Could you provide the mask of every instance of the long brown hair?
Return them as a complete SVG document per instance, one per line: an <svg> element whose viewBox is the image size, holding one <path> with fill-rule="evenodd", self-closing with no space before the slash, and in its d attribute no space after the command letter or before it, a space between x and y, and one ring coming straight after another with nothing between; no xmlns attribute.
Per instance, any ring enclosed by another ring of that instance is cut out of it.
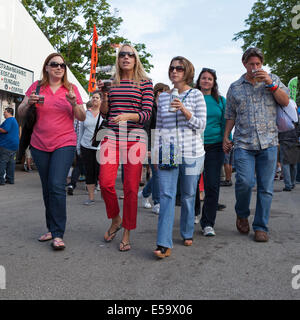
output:
<svg viewBox="0 0 300 320"><path fill-rule="evenodd" d="M65 64L65 61L62 55L58 53L53 53L49 55L48 56L44 62L41 77L41 86L45 86L49 84L49 78L48 74L46 70L46 67L51 59L54 57L58 56L62 58L62 59ZM62 83L66 89L70 90L71 86L71 84L68 80L67 75L67 68L66 68L62 79Z"/></svg>
<svg viewBox="0 0 300 320"><path fill-rule="evenodd" d="M199 76L196 82L196 86L195 87L201 91L200 80L201 77L203 73L207 72L211 74L214 80L214 84L212 89L211 90L211 96L215 99L218 104L219 102L220 96L218 88L216 72L212 69L207 68L203 68L199 75Z"/></svg>

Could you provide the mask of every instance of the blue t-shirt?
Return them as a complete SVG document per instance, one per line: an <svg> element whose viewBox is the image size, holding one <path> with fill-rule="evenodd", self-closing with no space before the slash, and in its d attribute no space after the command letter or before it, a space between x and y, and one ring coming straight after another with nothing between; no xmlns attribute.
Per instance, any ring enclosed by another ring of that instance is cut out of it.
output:
<svg viewBox="0 0 300 320"><path fill-rule="evenodd" d="M14 117L9 117L0 125L0 129L1 128L7 131L7 133L1 133L0 131L0 147L13 151L14 151L18 150L19 144L19 127L18 123Z"/></svg>

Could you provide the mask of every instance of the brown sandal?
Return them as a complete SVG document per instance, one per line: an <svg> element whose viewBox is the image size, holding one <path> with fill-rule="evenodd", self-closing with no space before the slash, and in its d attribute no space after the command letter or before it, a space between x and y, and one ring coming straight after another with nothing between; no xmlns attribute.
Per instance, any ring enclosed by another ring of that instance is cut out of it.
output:
<svg viewBox="0 0 300 320"><path fill-rule="evenodd" d="M156 250L153 252L155 256L161 259L166 258L164 257L169 257L171 254L171 249L166 247L161 246L157 246Z"/></svg>
<svg viewBox="0 0 300 320"><path fill-rule="evenodd" d="M121 223L116 229L115 231L111 232L110 233L111 228L105 233L104 238L105 242L111 242L115 237L117 233L122 227ZM107 233L107 237L106 235Z"/></svg>
<svg viewBox="0 0 300 320"><path fill-rule="evenodd" d="M124 252L129 251L131 248L130 243L125 243L122 241L121 240L119 251Z"/></svg>

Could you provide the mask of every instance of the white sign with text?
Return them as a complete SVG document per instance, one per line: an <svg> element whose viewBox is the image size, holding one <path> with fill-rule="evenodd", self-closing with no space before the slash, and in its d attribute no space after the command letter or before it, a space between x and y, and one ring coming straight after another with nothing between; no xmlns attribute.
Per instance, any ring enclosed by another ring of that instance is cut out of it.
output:
<svg viewBox="0 0 300 320"><path fill-rule="evenodd" d="M23 68L9 63L2 60L0 60L0 89L5 91L10 92L21 95L25 95L26 91L32 83L34 79L34 72Z"/></svg>

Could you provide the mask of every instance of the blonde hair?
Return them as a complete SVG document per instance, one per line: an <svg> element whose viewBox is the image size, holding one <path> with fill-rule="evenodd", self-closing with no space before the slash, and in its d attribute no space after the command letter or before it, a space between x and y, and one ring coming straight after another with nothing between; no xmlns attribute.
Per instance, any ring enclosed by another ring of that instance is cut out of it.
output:
<svg viewBox="0 0 300 320"><path fill-rule="evenodd" d="M42 73L41 86L44 86L49 84L49 78L48 74L46 70L46 67L51 59L54 57L58 56L62 58L62 59L65 64L65 61L62 55L58 53L51 53L45 60L43 66ZM67 75L67 68L66 66L62 80L62 83L66 89L70 90L71 84L68 80Z"/></svg>
<svg viewBox="0 0 300 320"><path fill-rule="evenodd" d="M142 80L150 80L150 79L147 75L141 62L137 51L132 45L128 44L123 44L119 49L118 54L122 51L124 47L130 47L134 53L135 55L135 61L133 78L133 82L137 85L139 85ZM119 56L117 56L116 61L115 68L116 66L116 72L114 78L113 84L117 86L120 85L120 81L122 77L122 70L119 65Z"/></svg>

